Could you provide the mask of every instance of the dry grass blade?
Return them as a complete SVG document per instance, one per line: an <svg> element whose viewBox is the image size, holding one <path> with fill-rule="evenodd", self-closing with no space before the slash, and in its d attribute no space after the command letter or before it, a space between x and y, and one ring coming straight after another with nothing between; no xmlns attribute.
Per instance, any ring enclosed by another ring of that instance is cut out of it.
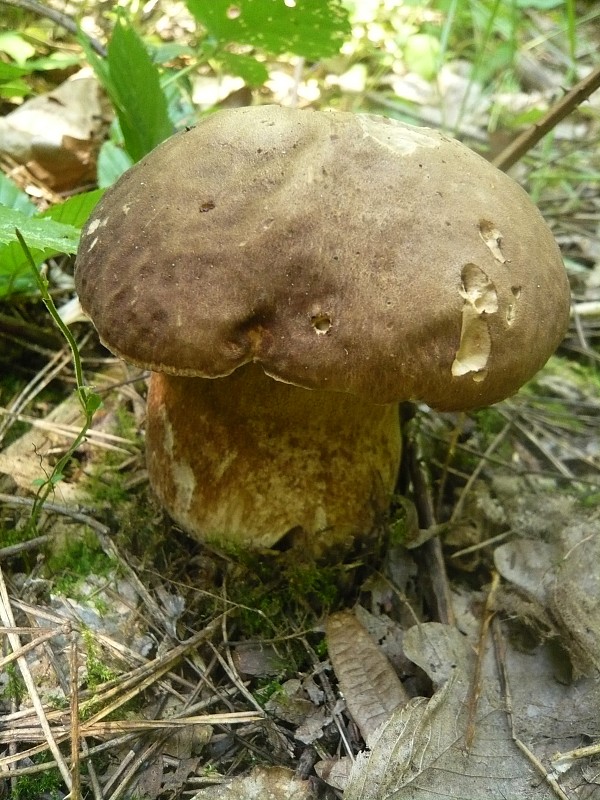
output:
<svg viewBox="0 0 600 800"><path fill-rule="evenodd" d="M18 666L34 707L49 748L56 762L67 787L71 788L72 784L70 772L59 749L49 724L35 684L31 675L26 659L21 655L17 660ZM1 567L0 570L0 617L2 624L8 627L15 627L9 598ZM18 636L14 633L8 633L8 639L13 650L19 650L21 646Z"/></svg>

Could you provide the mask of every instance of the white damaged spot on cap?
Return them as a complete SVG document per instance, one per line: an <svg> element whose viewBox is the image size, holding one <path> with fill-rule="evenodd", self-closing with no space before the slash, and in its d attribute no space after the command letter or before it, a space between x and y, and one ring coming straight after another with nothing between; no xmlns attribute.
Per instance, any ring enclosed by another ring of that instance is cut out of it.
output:
<svg viewBox="0 0 600 800"><path fill-rule="evenodd" d="M104 227L108 224L108 216L103 219L99 219L97 218L91 221L87 230L87 235L91 235L95 233L99 228Z"/></svg>
<svg viewBox="0 0 600 800"><path fill-rule="evenodd" d="M479 233L481 238L496 260L500 263L504 264L507 260L504 256L501 249L502 235L493 223L487 220L482 219L479 223Z"/></svg>
<svg viewBox="0 0 600 800"><path fill-rule="evenodd" d="M460 343L451 370L453 377L459 377L472 372L473 381L479 382L485 378L485 372L491 349L491 340L486 316L498 312L498 299L496 289L484 271L475 264L468 264L463 267L460 295L463 299L461 334Z"/></svg>
<svg viewBox="0 0 600 800"><path fill-rule="evenodd" d="M439 146L439 142L430 131L421 131L416 128L408 128L402 125L395 124L393 120L387 120L387 124L382 124L382 118L358 114L357 118L363 130L364 138L370 138L399 155L408 155L414 152L420 147L435 148Z"/></svg>

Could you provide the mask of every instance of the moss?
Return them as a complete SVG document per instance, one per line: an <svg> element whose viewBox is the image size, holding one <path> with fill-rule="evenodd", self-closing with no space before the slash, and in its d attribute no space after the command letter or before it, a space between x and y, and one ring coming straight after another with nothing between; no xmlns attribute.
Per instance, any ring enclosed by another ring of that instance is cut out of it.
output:
<svg viewBox="0 0 600 800"><path fill-rule="evenodd" d="M94 689L101 685L118 677L118 673L113 670L104 663L100 657L100 651L94 639L94 633L86 629L82 629L82 636L86 652L86 681L88 689Z"/></svg>
<svg viewBox="0 0 600 800"><path fill-rule="evenodd" d="M7 665L5 669L6 683L2 691L1 695L8 700L14 701L18 706L27 694L25 685L20 673L15 663L13 662Z"/></svg>
<svg viewBox="0 0 600 800"><path fill-rule="evenodd" d="M233 604L238 638L279 639L285 652L282 675L288 667L292 672L307 666L308 650L298 634L302 633L314 650L319 646L323 638L321 634L311 632L328 612L353 603L358 593L360 580L358 568L361 564L323 564L301 559L295 550L280 554L266 553L245 553L240 555L236 564L232 564L226 577L227 597Z"/></svg>
<svg viewBox="0 0 600 800"><path fill-rule="evenodd" d="M13 791L9 797L9 800L39 800L40 797L52 798L52 800L59 800L63 795L60 790L63 786L63 782L58 768L54 767L50 767L42 772L18 777L15 782ZM36 764L44 763L48 756L38 756L33 759Z"/></svg>
<svg viewBox="0 0 600 800"><path fill-rule="evenodd" d="M63 537L63 544L55 549L47 556L45 568L47 576L53 579L56 591L62 594L76 597L78 593L78 585L90 575L108 575L113 571L114 565L112 561L102 550L94 534L85 528L83 532L75 538L71 536Z"/></svg>
<svg viewBox="0 0 600 800"><path fill-rule="evenodd" d="M271 698L284 691L281 682L278 680L269 680L254 691L253 695L261 707L264 707Z"/></svg>

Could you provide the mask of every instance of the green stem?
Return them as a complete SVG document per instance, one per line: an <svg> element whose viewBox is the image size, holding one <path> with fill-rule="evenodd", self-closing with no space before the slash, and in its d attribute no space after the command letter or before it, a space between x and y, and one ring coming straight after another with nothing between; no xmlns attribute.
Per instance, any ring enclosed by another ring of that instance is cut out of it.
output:
<svg viewBox="0 0 600 800"><path fill-rule="evenodd" d="M76 391L84 416L84 422L79 433L64 454L56 463L51 473L40 485L32 508L28 525L30 531L36 532L39 518L44 504L48 497L52 493L57 482L62 479L64 469L79 446L84 441L86 434L92 423L94 415L101 404L101 398L86 386L84 382L81 360L77 344L71 332L60 316L48 289L48 281L36 266L29 249L20 231L16 229L15 233L33 272L42 300L54 322L65 339L71 351L76 383Z"/></svg>

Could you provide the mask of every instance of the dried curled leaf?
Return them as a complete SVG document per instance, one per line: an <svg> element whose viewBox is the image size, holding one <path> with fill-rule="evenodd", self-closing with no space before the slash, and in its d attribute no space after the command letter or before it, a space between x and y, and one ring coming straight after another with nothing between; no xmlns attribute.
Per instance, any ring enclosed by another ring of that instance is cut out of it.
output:
<svg viewBox="0 0 600 800"><path fill-rule="evenodd" d="M281 767L256 767L249 775L235 778L228 783L210 787L201 790L194 796L192 800L246 800L317 800L309 782L297 778L291 770Z"/></svg>
<svg viewBox="0 0 600 800"><path fill-rule="evenodd" d="M329 655L349 712L360 730L365 741L390 715L394 710L408 701L404 688L392 666L381 650L352 612L344 611L332 615L327 619L326 631Z"/></svg>
<svg viewBox="0 0 600 800"><path fill-rule="evenodd" d="M465 800L550 800L554 795L531 764L516 747L512 739L495 671L493 653L487 653L484 667L486 675L475 716L475 736L470 750L465 749L465 735L469 717L468 696L474 656L470 641L454 628L436 623L427 623L410 629L405 635L405 654L425 670L440 688L431 699L416 698L393 714L369 740L370 751L358 755L343 800L442 800L447 797Z"/></svg>
<svg viewBox="0 0 600 800"><path fill-rule="evenodd" d="M594 565L600 564L600 537L590 534L596 531L600 521L600 514L587 515L579 519L574 511L570 523L546 534L547 541L541 541L537 538L525 538L506 543L497 548L494 554L497 569L505 579L522 590L538 604L543 614L549 618L562 645L569 652L575 675L597 675L600 670L600 575Z"/></svg>

